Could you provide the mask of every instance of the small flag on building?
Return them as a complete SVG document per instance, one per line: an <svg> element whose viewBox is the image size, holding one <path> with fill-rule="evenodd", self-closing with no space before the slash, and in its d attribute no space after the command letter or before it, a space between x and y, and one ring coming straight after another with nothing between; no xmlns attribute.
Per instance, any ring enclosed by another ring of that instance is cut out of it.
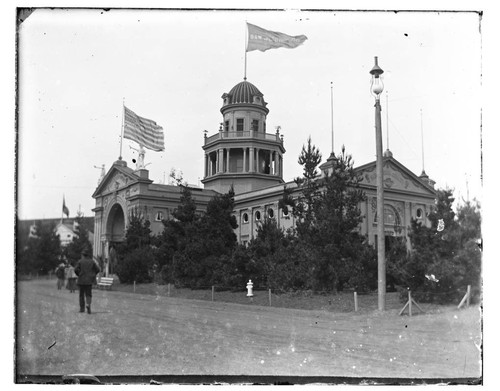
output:
<svg viewBox="0 0 500 391"><path fill-rule="evenodd" d="M131 110L124 106L124 138L132 140L146 148L155 151L164 151L164 141L163 128L154 121L146 118L140 117Z"/></svg>
<svg viewBox="0 0 500 391"><path fill-rule="evenodd" d="M263 52L269 49L274 49L283 47L286 48L295 48L304 43L307 39L306 35L292 36L283 33L266 30L253 24L247 23L248 31L248 37L246 51L258 50Z"/></svg>
<svg viewBox="0 0 500 391"><path fill-rule="evenodd" d="M62 210L63 214L65 214L68 218L69 216L69 210L66 205L65 202L65 198L63 195L63 203Z"/></svg>

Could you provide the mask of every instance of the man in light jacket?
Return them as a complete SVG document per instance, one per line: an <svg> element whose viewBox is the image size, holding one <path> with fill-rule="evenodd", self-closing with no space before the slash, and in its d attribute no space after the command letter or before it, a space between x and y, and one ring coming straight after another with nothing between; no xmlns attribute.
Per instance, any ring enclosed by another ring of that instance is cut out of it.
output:
<svg viewBox="0 0 500 391"><path fill-rule="evenodd" d="M81 254L81 258L78 262L75 268L75 273L78 277L77 284L79 287L79 296L80 312L85 312L85 302L88 314L91 314L92 286L96 279L96 275L100 272L100 268L95 261L90 258L90 254L88 250L84 249Z"/></svg>

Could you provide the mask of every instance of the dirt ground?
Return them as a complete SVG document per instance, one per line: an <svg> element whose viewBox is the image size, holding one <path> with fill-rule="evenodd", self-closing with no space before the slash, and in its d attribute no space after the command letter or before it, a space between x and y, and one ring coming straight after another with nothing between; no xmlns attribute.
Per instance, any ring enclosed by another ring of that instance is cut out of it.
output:
<svg viewBox="0 0 500 391"><path fill-rule="evenodd" d="M382 313L369 309L367 305L359 312L335 311L331 298L325 298L324 308L310 310L270 307L266 293L263 305L243 299L244 304L182 298L121 291L94 291L92 315L78 312L78 294L56 289L55 280L20 281L17 286L16 319L16 370L18 378L24 375L59 375L71 373L88 373L98 376L113 375L232 375L269 376L320 376L370 378L475 378L481 377L481 314L477 306L459 310L454 307L424 307L425 313L421 314L415 309L414 316L398 316L401 304Z"/></svg>

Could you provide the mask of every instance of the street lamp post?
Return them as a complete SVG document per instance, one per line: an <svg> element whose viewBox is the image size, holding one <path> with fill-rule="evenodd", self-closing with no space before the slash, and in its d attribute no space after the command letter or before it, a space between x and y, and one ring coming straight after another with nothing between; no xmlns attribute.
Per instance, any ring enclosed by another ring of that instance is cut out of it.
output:
<svg viewBox="0 0 500 391"><path fill-rule="evenodd" d="M381 312L385 310L386 283L385 241L384 224L384 202L383 179L383 166L381 118L381 113L380 96L384 87L380 77L383 71L378 65L378 58L375 56L375 64L370 73L372 75L371 88L371 92L375 99L375 122L376 144L376 165L377 187L377 233L378 277L378 308Z"/></svg>

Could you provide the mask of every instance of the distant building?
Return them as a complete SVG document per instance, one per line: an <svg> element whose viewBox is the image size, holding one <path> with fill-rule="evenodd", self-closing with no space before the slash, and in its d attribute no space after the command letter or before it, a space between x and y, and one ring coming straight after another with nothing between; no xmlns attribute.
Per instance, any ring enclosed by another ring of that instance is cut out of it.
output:
<svg viewBox="0 0 500 391"><path fill-rule="evenodd" d="M67 218L63 219L59 218L53 218L49 219L23 220L18 220L17 233L18 236L29 237L29 236L33 237L39 234L39 229L36 227L54 227L56 234L58 234L63 247L67 246L72 241L74 237L78 235L78 224L75 218ZM94 226L94 217L83 217L83 224L89 228L89 239L90 243L94 243L94 236L92 231Z"/></svg>
<svg viewBox="0 0 500 391"><path fill-rule="evenodd" d="M235 232L240 243L246 243L255 237L258 225L265 216L276 219L278 225L286 229L295 225L294 218L277 207L285 186L299 192L293 180L285 183L283 179L284 140L278 127L274 133L267 132L266 121L269 110L262 94L254 85L244 80L222 95L223 103L221 110L222 122L217 134L204 137L204 176L202 180L205 189L190 188L199 213L204 212L210 199L217 194L227 192L232 186L235 191L234 215L239 223ZM155 235L163 230L162 220L172 218L171 214L180 203L180 187L153 183L146 169L133 170L122 160L117 160L100 182L92 197L96 199L94 238L94 254L108 260L112 249L123 240L130 213L133 209L151 222L151 230ZM436 194L433 181L423 172L421 176L417 176L395 159L390 151L386 151L384 158L384 222L388 249L393 237L407 237L411 218L416 218L428 225L428 216L434 205ZM378 220L376 213L376 161L355 168L362 177L360 185L368 197L360 206L364 219L359 231L368 237L370 243L375 245ZM333 156L320 166L322 176L331 169Z"/></svg>

